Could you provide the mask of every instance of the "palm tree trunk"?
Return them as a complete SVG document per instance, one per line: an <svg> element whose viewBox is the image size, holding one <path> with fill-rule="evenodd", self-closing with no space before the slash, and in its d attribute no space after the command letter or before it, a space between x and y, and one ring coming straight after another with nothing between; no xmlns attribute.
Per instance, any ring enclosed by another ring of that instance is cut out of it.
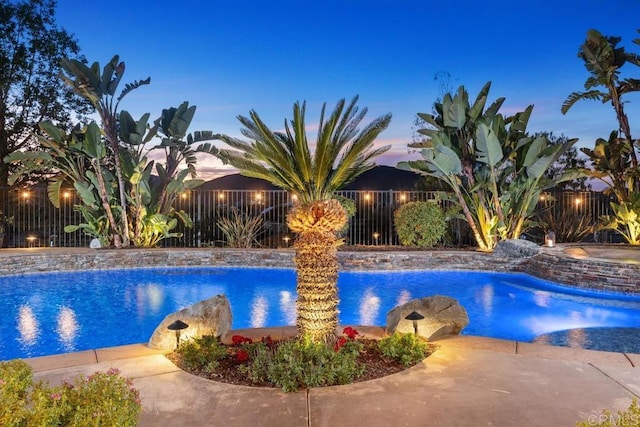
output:
<svg viewBox="0 0 640 427"><path fill-rule="evenodd" d="M306 231L300 233L295 243L296 252L295 261L297 272L297 325L299 335L304 339L308 339L315 343L332 341L335 335L338 324L338 300L337 287L338 270L337 247L340 241L333 232Z"/></svg>

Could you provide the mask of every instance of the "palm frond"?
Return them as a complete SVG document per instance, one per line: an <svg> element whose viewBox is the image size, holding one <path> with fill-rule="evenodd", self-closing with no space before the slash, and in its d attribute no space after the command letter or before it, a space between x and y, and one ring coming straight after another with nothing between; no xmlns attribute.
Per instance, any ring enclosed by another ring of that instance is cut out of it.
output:
<svg viewBox="0 0 640 427"><path fill-rule="evenodd" d="M214 138L224 142L232 148L219 150L217 156L225 162L239 169L243 175L267 180L275 185L297 194L302 202L329 199L336 190L363 172L374 166L372 159L388 150L390 147L373 148L374 139L389 125L391 115L386 115L375 120L359 132L358 127L366 113L366 108L359 112L356 105L357 95L348 105L344 99L339 101L330 115L326 116L326 103L322 108L315 147L315 152L311 155L305 127L305 116L306 104L297 102L293 107L293 119L284 121L284 132L272 132L255 111L251 111L250 117L238 116L242 126L241 133L253 142L247 142L224 135L215 135Z"/></svg>

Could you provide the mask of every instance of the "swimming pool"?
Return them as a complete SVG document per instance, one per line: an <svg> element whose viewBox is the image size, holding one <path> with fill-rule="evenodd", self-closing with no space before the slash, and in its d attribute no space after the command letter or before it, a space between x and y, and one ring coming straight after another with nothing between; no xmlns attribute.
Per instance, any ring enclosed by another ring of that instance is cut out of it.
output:
<svg viewBox="0 0 640 427"><path fill-rule="evenodd" d="M219 294L228 295L233 315L233 328L260 327L295 324L295 273L293 269L220 267L195 267L113 270L40 274L0 277L0 313L4 313L0 327L0 360L46 355L135 343L146 342L155 328L166 315L192 304ZM341 324L384 325L387 311L414 298L438 294L457 298L469 313L470 323L462 334L484 336L529 342L539 335L575 328L610 327L638 327L640 323L640 296L598 292L569 288L523 274L461 271L428 271L360 272L341 272L339 278Z"/></svg>

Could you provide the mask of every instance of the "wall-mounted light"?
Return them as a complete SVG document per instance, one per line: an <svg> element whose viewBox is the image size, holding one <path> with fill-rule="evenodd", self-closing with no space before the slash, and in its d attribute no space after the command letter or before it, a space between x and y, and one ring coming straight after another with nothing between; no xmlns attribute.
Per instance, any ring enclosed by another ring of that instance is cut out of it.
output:
<svg viewBox="0 0 640 427"><path fill-rule="evenodd" d="M175 331L176 337L176 349L178 349L180 344L180 341L181 331L189 327L189 325L183 322L179 319L178 319L171 324L166 328L172 331Z"/></svg>
<svg viewBox="0 0 640 427"><path fill-rule="evenodd" d="M401 202L405 202L406 200L406 194L402 193L400 196L400 200Z"/></svg>
<svg viewBox="0 0 640 427"><path fill-rule="evenodd" d="M181 196L182 199L186 199L188 197L188 193L186 192L182 192L180 196Z"/></svg>
<svg viewBox="0 0 640 427"><path fill-rule="evenodd" d="M368 202L369 200L370 202L371 196L369 193L365 193L364 198L364 200Z"/></svg>
<svg viewBox="0 0 640 427"><path fill-rule="evenodd" d="M225 197L224 192L223 194L222 192L218 194L218 199L220 200L224 200Z"/></svg>

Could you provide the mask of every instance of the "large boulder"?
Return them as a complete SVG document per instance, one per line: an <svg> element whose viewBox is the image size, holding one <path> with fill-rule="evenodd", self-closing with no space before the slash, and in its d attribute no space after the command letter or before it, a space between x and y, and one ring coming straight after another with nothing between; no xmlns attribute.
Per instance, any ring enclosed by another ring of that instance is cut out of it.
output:
<svg viewBox="0 0 640 427"><path fill-rule="evenodd" d="M536 255L540 250L540 246L534 242L522 239L511 239L507 240L499 241L493 251L494 256L504 258L528 258Z"/></svg>
<svg viewBox="0 0 640 427"><path fill-rule="evenodd" d="M166 328L176 320L180 320L189 326L181 332L182 337L198 338L204 335L220 336L228 332L231 326L232 320L230 305L225 295L218 295L209 299L202 301L171 314L167 315L154 331L147 345L151 348L166 351L173 351L176 347L176 332Z"/></svg>
<svg viewBox="0 0 640 427"><path fill-rule="evenodd" d="M388 312L386 319L386 332L390 334L395 332L406 333L414 333L414 326L413 321L404 319L411 313L415 311L425 318L417 321L417 331L419 335L429 340L434 340L449 335L459 334L469 323L469 319L466 311L455 299L445 296L436 295L419 299L414 299L403 305L396 307Z"/></svg>

